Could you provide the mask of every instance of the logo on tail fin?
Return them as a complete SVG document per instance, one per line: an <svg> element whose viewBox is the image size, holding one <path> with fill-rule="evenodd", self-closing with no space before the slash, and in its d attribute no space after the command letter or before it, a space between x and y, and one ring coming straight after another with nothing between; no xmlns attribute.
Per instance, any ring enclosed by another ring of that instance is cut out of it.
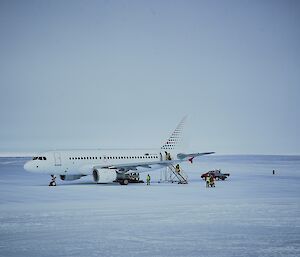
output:
<svg viewBox="0 0 300 257"><path fill-rule="evenodd" d="M166 142L161 148L162 149L174 149L178 147L182 142L183 131L185 123L186 123L187 117L186 115L177 126L176 128Z"/></svg>

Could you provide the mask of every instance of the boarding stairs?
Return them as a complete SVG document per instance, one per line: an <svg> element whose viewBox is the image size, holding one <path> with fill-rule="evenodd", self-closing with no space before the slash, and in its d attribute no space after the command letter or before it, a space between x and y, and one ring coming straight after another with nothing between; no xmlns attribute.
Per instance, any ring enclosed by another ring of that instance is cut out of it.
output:
<svg viewBox="0 0 300 257"><path fill-rule="evenodd" d="M178 182L178 184L188 184L188 177L183 171L181 167L180 168L180 172L177 172L175 166L173 164L169 164L165 172L165 182L172 182L170 183Z"/></svg>

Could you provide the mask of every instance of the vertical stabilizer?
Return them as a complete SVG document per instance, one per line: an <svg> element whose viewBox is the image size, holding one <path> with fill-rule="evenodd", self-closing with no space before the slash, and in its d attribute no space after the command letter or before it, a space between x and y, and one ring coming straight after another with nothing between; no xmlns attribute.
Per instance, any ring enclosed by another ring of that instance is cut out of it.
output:
<svg viewBox="0 0 300 257"><path fill-rule="evenodd" d="M176 149L180 146L182 145L183 137L183 131L186 123L187 117L186 115L180 122L177 126L176 128L166 142L161 148L161 149L166 150L171 150Z"/></svg>

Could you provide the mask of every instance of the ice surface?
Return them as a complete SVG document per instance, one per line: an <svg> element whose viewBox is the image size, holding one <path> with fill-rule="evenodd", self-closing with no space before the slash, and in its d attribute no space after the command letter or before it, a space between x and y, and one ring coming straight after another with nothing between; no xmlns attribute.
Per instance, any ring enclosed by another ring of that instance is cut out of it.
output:
<svg viewBox="0 0 300 257"><path fill-rule="evenodd" d="M161 172L151 172L154 183L148 187L144 184L131 184L127 186L121 186L117 184L95 185L89 177L68 183L58 180L58 187L48 187L49 177L25 172L22 167L26 159L18 158L0 158L0 256L144 256L223 256L227 257L256 256L300 256L300 156L207 156L183 167L189 175L190 183L185 185L157 183ZM218 181L215 188L205 188L205 184L200 178L201 173L216 167L232 174L227 181ZM276 175L272 175L272 169L276 169Z"/></svg>

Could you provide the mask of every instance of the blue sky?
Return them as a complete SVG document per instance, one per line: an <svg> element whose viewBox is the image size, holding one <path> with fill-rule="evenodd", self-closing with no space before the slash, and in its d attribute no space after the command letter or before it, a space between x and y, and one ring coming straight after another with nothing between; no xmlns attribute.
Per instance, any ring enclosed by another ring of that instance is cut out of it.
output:
<svg viewBox="0 0 300 257"><path fill-rule="evenodd" d="M95 1L0 1L0 89L0 151L43 150L60 148L145 147L159 147L183 116L189 113L189 140L191 149L201 151L213 150L221 154L238 153L299 154L300 100L300 5L298 1Z"/></svg>

